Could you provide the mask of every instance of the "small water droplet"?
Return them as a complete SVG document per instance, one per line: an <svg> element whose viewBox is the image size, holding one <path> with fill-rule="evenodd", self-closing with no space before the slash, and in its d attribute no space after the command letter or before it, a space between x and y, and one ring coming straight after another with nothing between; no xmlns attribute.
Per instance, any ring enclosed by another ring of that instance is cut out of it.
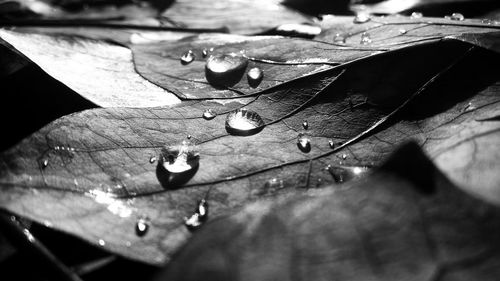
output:
<svg viewBox="0 0 500 281"><path fill-rule="evenodd" d="M79 184L76 178L75 177L74 181L73 181L75 186L78 186Z"/></svg>
<svg viewBox="0 0 500 281"><path fill-rule="evenodd" d="M44 169L48 166L49 162L49 161L48 159L44 159L41 161L41 165L42 169Z"/></svg>
<svg viewBox="0 0 500 281"><path fill-rule="evenodd" d="M335 148L335 144L333 139L330 139L329 142L329 146L332 150L333 149Z"/></svg>
<svg viewBox="0 0 500 281"><path fill-rule="evenodd" d="M156 162L157 158L155 156L151 156L149 159L149 162L152 164Z"/></svg>
<svg viewBox="0 0 500 281"><path fill-rule="evenodd" d="M357 13L353 20L353 24L354 23L358 24L365 23L371 20L370 14L365 11L361 11Z"/></svg>
<svg viewBox="0 0 500 281"><path fill-rule="evenodd" d="M125 245L127 246L125 247L131 247L132 243L130 241L126 241Z"/></svg>
<svg viewBox="0 0 500 281"><path fill-rule="evenodd" d="M476 108L477 107L473 106L473 104L469 102L463 109L463 112L467 112L475 110Z"/></svg>
<svg viewBox="0 0 500 281"><path fill-rule="evenodd" d="M481 23L489 25L491 25L495 23L495 21L491 19L483 19L482 18Z"/></svg>
<svg viewBox="0 0 500 281"><path fill-rule="evenodd" d="M302 125L305 130L307 130L309 127L308 121L306 120L305 120Z"/></svg>
<svg viewBox="0 0 500 281"><path fill-rule="evenodd" d="M157 176L161 184L166 188L174 188L188 181L195 174L198 169L199 163L199 154L195 146L192 142L185 140L180 145L167 147L162 148L160 157L157 168Z"/></svg>
<svg viewBox="0 0 500 281"><path fill-rule="evenodd" d="M263 72L260 68L256 67L252 67L247 73L247 78L248 82L251 87L256 87L259 85L263 78Z"/></svg>
<svg viewBox="0 0 500 281"><path fill-rule="evenodd" d="M148 231L151 223L149 218L145 216L144 216L142 217L141 217L137 220L135 228L136 234L141 237L145 235Z"/></svg>
<svg viewBox="0 0 500 281"><path fill-rule="evenodd" d="M251 135L257 133L262 130L265 124L259 114L253 111L245 109L239 109L229 113L226 118L225 128L227 132L233 135L239 135L244 136Z"/></svg>
<svg viewBox="0 0 500 281"><path fill-rule="evenodd" d="M346 154L342 154L342 156L341 156L343 160L347 159L347 155Z"/></svg>
<svg viewBox="0 0 500 281"><path fill-rule="evenodd" d="M206 120L210 120L216 117L217 115L217 114L214 110L210 109L206 109L203 113L202 117Z"/></svg>
<svg viewBox="0 0 500 281"><path fill-rule="evenodd" d="M399 34L403 35L407 33L407 30L405 29L400 29L399 32Z"/></svg>
<svg viewBox="0 0 500 281"><path fill-rule="evenodd" d="M304 134L300 133L298 136L297 141L297 145L300 150L305 153L306 153L310 152L311 148L310 140L308 136Z"/></svg>
<svg viewBox="0 0 500 281"><path fill-rule="evenodd" d="M370 44L372 42L370 34L366 32L363 32L361 35L361 37L360 44L365 45Z"/></svg>
<svg viewBox="0 0 500 281"><path fill-rule="evenodd" d="M324 169L327 171L331 174L335 182L340 183L357 178L362 177L365 173L369 171L369 167L363 166L335 166L329 165Z"/></svg>
<svg viewBox="0 0 500 281"><path fill-rule="evenodd" d="M188 50L187 52L182 55L180 59L181 63L181 64L186 65L194 61L196 56L195 55L192 50Z"/></svg>
<svg viewBox="0 0 500 281"><path fill-rule="evenodd" d="M194 213L188 218L184 218L184 223L187 228L192 231L193 231L199 228L208 218L208 214L209 208L208 203L205 199L201 199L203 200L198 201L197 206Z"/></svg>
<svg viewBox="0 0 500 281"><path fill-rule="evenodd" d="M248 59L239 54L235 54L223 55L219 54L209 56L206 62L205 71L205 75L208 82L213 85L217 86L231 86L239 82L244 73L246 68L248 64Z"/></svg>
<svg viewBox="0 0 500 281"><path fill-rule="evenodd" d="M264 186L266 190L276 190L284 188L284 184L283 180L277 178L273 178L267 181L266 182Z"/></svg>
<svg viewBox="0 0 500 281"><path fill-rule="evenodd" d="M318 178L316 183L316 187L320 187L323 183L323 182L322 178Z"/></svg>
<svg viewBox="0 0 500 281"><path fill-rule="evenodd" d="M101 246L105 246L106 243L105 242L103 239L99 239L98 242L99 245Z"/></svg>
<svg viewBox="0 0 500 281"><path fill-rule="evenodd" d="M460 13L452 13L451 15L447 16L444 17L447 19L457 21L461 21L465 20L465 17Z"/></svg>
<svg viewBox="0 0 500 281"><path fill-rule="evenodd" d="M413 12L410 17L414 19L418 19L423 17L423 14L420 12Z"/></svg>
<svg viewBox="0 0 500 281"><path fill-rule="evenodd" d="M202 50L202 57L205 58L208 56L209 52L209 50L205 48Z"/></svg>
<svg viewBox="0 0 500 281"><path fill-rule="evenodd" d="M191 135L187 135L187 137L185 137L189 140L193 138L192 137Z"/></svg>
<svg viewBox="0 0 500 281"><path fill-rule="evenodd" d="M59 146L55 146L54 149L55 151L56 149L56 151L60 149L60 147Z"/></svg>
<svg viewBox="0 0 500 281"><path fill-rule="evenodd" d="M346 42L346 38L343 34L337 33L334 38L334 43L341 44L345 44Z"/></svg>

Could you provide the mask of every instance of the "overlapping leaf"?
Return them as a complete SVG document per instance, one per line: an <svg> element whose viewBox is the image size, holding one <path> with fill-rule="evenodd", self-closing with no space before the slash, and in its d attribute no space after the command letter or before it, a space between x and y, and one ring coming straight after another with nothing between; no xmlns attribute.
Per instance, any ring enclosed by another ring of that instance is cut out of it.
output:
<svg viewBox="0 0 500 281"><path fill-rule="evenodd" d="M211 215L220 215L261 196L283 196L304 191L299 187L312 187L335 181L330 172L323 169L328 163L339 166L376 164L401 141L415 137L432 139L435 128L446 127L446 134L464 133L460 139L425 145L430 152L442 143L444 151L449 151L455 142L466 141L480 132L496 132L497 122L484 122L477 126L470 117L460 121L458 127L447 119L464 115L457 108L463 105L456 101L448 108L430 113L419 122L400 122L383 130L379 126L448 70L474 54L472 45L454 40L441 40L438 36L428 44L388 52L338 66L301 78L304 73L299 72L294 81L256 91L252 96L221 101L210 99L184 102L168 107L142 109L124 108L97 109L74 114L57 120L2 154L0 174L3 191L0 200L3 207L54 227L74 234L122 255L151 263L162 263L189 236L181 218L190 214L197 200L208 195ZM199 170L184 188L172 190L159 184L156 173L156 163L151 163L150 158L157 155L162 146L178 144L190 134L201 154ZM227 112L242 107L257 111L268 125L258 134L245 137L232 136L226 132L224 123ZM491 114L499 96L494 93L475 95L473 103L484 105L473 111L479 114ZM137 237L134 230L137 218L148 216L152 222L149 234ZM306 133L311 141L311 151L307 154L298 149L296 139L299 133ZM258 39L244 41L243 46L224 45L219 48L252 50L254 45L264 47ZM220 114L208 122L201 117L205 109L212 109ZM26 35L3 31L2 36L8 35L11 43ZM279 74L282 68L266 69L266 80ZM352 48L343 46L335 50L339 54L356 53ZM493 28L470 27L469 32L491 32ZM265 40L292 42L296 39L265 37ZM362 137L367 137L375 128L383 131L356 143ZM282 59L289 50L285 49L271 59ZM56 42L48 36L38 35L34 38ZM440 93L432 92L432 99L441 100ZM83 45L97 42L78 39ZM309 123L307 131L302 127L305 119ZM66 42L64 37L57 37L60 42Z"/></svg>

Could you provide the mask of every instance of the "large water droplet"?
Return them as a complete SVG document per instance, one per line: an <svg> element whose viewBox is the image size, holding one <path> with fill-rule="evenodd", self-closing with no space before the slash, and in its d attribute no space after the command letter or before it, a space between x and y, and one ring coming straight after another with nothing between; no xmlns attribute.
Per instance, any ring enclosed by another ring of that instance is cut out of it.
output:
<svg viewBox="0 0 500 281"><path fill-rule="evenodd" d="M305 119L302 125L305 130L307 130L309 127L308 121L306 120Z"/></svg>
<svg viewBox="0 0 500 281"><path fill-rule="evenodd" d="M262 130L265 124L264 122L258 113L245 109L239 109L229 113L226 118L225 128L227 132L233 135L237 135L246 136L251 135L257 133Z"/></svg>
<svg viewBox="0 0 500 281"><path fill-rule="evenodd" d="M452 13L451 15L447 16L444 17L447 19L448 19L456 21L461 21L465 20L465 17L460 13Z"/></svg>
<svg viewBox="0 0 500 281"><path fill-rule="evenodd" d="M365 11L361 11L357 13L353 20L354 23L358 24L365 23L371 20L370 14Z"/></svg>
<svg viewBox="0 0 500 281"><path fill-rule="evenodd" d="M197 206L194 213L188 218L189 217L184 218L184 223L187 228L192 231L197 229L207 220L209 208L208 203L206 200L202 199L202 200L198 201Z"/></svg>
<svg viewBox="0 0 500 281"><path fill-rule="evenodd" d="M217 114L214 110L210 109L207 109L203 112L202 117L206 120L210 120L216 117L217 115Z"/></svg>
<svg viewBox="0 0 500 281"><path fill-rule="evenodd" d="M365 173L369 171L369 167L363 166L337 166L327 165L326 169L332 176L335 181L335 182L340 183L357 178L362 177Z"/></svg>
<svg viewBox="0 0 500 281"><path fill-rule="evenodd" d="M310 140L308 136L304 134L300 133L298 136L297 141L297 145L299 149L303 152L307 153L310 152L311 148Z"/></svg>
<svg viewBox="0 0 500 281"><path fill-rule="evenodd" d="M197 172L199 165L199 154L194 144L189 141L183 141L180 145L167 147L163 148L161 152L160 159L157 166L157 177L164 188L174 188L188 181Z"/></svg>
<svg viewBox="0 0 500 281"><path fill-rule="evenodd" d="M259 85L263 78L263 72L260 68L256 67L253 68L252 68L247 72L247 76L248 82L251 87L256 87Z"/></svg>
<svg viewBox="0 0 500 281"><path fill-rule="evenodd" d="M361 37L360 44L365 45L370 44L372 42L370 34L366 32L363 32L361 35Z"/></svg>
<svg viewBox="0 0 500 281"><path fill-rule="evenodd" d="M182 55L180 59L181 63L181 64L186 65L194 61L196 56L195 55L192 50L188 50L187 52Z"/></svg>
<svg viewBox="0 0 500 281"><path fill-rule="evenodd" d="M151 223L149 218L144 216L145 217L141 217L137 220L135 228L136 234L141 237L145 235L148 231Z"/></svg>
<svg viewBox="0 0 500 281"><path fill-rule="evenodd" d="M414 19L418 19L423 17L423 14L420 12L413 12L410 17Z"/></svg>
<svg viewBox="0 0 500 281"><path fill-rule="evenodd" d="M345 44L346 42L346 38L343 34L337 33L334 38L334 43L341 44Z"/></svg>
<svg viewBox="0 0 500 281"><path fill-rule="evenodd" d="M248 59L242 56L237 54L233 54L225 55L218 54L216 55L212 55L208 58L206 62L205 73L207 81L211 84L215 86L231 86L239 82L244 73L246 68L248 64Z"/></svg>

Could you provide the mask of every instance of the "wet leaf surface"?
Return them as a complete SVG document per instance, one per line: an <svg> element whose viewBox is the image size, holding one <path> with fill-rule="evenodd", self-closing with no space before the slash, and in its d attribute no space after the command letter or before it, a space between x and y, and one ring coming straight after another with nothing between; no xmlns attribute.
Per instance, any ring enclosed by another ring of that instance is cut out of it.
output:
<svg viewBox="0 0 500 281"><path fill-rule="evenodd" d="M476 198L454 186L421 151L418 145L411 143L401 148L370 176L359 181L347 184L341 189L334 186L307 194L279 200L264 200L247 206L236 214L214 220L197 233L175 257L158 280L242 280L250 277L254 280L270 279L289 280L331 280L332 276L337 280L377 279L388 280L496 280L499 273L500 253L498 240L500 209Z"/></svg>
<svg viewBox="0 0 500 281"><path fill-rule="evenodd" d="M227 90L215 90L203 82L197 97L191 82L170 80L180 95L198 100L186 100L170 106L149 108L102 108L75 113L58 119L2 154L0 160L1 207L26 216L50 227L68 232L123 256L153 264L164 263L190 235L182 218L191 216L198 200L205 198L210 206L209 219L229 213L247 203L265 197L280 198L308 192L307 188L321 187L339 181L333 171L378 165L400 142L415 138L453 181L462 188L493 201L500 198L495 173L499 158L482 150L470 149L477 140L490 145L495 142L499 124L495 121L475 121L495 116L498 101L497 76L489 70L499 67L495 44L489 51L476 47L496 36L496 27L464 26L459 23L460 33L455 25L440 27L437 35L418 34L413 41L404 36L389 45L406 47L357 57L365 49L333 46L332 58L341 60L342 66L306 64L304 73L301 67L254 62L264 70L264 79L252 95L242 97ZM82 54L98 57L99 51L117 47L100 41L62 36L39 35L2 31L3 38L49 72L53 64L37 52L30 53L28 46L47 44L62 46L70 55L77 49ZM199 167L183 188L159 183L158 161L162 147L178 145L189 136L199 152ZM287 60L287 45L304 39L256 37L252 41L247 37L228 35L203 35L176 42L199 52L201 38L224 40L219 48L227 52L245 47L247 54L254 48L262 54L271 41L285 47L273 56L259 59ZM224 123L229 112L243 107L259 114L265 124L257 134L243 137L229 134ZM182 67L178 56L187 50L156 43L132 46L135 56L156 54L160 47L172 48L177 69L190 69L177 75L199 75L205 64L197 60ZM143 70L158 68L158 82L166 70L153 57L143 60ZM145 235L136 235L137 221L147 216L151 223ZM466 31L470 34L486 33L473 40L442 39L450 35L459 36ZM300 133L310 140L310 151L300 150L296 141ZM462 176L465 169L481 171L488 180L488 186L476 176ZM386 30L373 32L374 42L390 41ZM202 115L209 108L218 115L207 121ZM281 85L272 84L272 75L284 75ZM301 59L317 58L308 47ZM324 42L304 41L305 46L315 46ZM74 89L80 93L91 86L84 85ZM413 110L415 114L405 115L403 110ZM456 155L466 155L452 161L448 159ZM69 79L60 71L61 82ZM83 80L75 75L75 86ZM131 59L123 59L123 63L130 66ZM248 90L245 80L239 87Z"/></svg>

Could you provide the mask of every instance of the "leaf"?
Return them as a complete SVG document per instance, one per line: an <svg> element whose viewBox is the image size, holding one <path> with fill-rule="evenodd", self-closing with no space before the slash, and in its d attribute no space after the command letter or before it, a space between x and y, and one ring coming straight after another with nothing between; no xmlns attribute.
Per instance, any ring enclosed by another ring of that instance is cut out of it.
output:
<svg viewBox="0 0 500 281"><path fill-rule="evenodd" d="M215 220L207 225L188 242L156 280L240 280L248 278L255 280L440 280L496 280L499 270L500 258L498 236L500 232L500 208L488 204L453 186L422 152L415 143L410 143L400 149L371 176L340 189L333 186L317 192L280 200L263 200L245 207L236 214Z"/></svg>
<svg viewBox="0 0 500 281"><path fill-rule="evenodd" d="M341 170L368 165L377 165L398 143L411 138L425 138L433 127L423 127L421 132L411 121L395 119L404 107L427 90L436 80L468 58L477 59L478 48L457 40L447 39L375 55L313 74L257 93L253 96L224 100L201 100L187 101L165 108L109 108L90 110L59 118L0 156L0 205L6 209L72 234L119 254L149 263L163 263L190 236L183 223L183 217L190 215L199 199L206 198L210 205L210 218L225 214L261 197L284 197L307 191L303 187L317 187L336 181L324 167L330 164ZM184 187L173 189L169 186L162 186L157 179L157 164L150 164L150 157L158 155L162 147L178 144L189 134L200 150L199 169ZM229 135L225 128L224 119L230 111L242 107L255 111L262 116L266 124L258 134L245 137ZM447 110L460 102L453 98L450 107L433 111L421 110L429 115L422 118L422 123L434 116L438 116L433 126L446 125L446 115L455 116L461 112ZM151 228L145 236L135 235L135 224L143 215L151 218ZM311 150L307 154L297 148L297 135L304 132L311 140ZM220 114L208 122L201 117L205 109L213 109ZM477 61L494 63L497 53ZM441 93L425 95L440 101ZM447 134L456 134L455 127L451 126ZM304 119L308 121L308 130L303 129ZM488 114L491 108L483 107Z"/></svg>

